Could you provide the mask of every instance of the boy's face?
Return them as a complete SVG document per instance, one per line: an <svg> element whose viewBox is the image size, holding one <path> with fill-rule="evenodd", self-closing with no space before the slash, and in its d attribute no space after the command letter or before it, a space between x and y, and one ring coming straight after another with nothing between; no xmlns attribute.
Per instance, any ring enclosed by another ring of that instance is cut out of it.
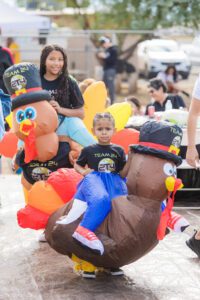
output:
<svg viewBox="0 0 200 300"><path fill-rule="evenodd" d="M115 129L113 125L112 121L106 118L102 118L102 119L96 121L96 123L93 129L92 130L93 134L97 137L99 144L105 145L109 145L111 141L111 139L116 130Z"/></svg>

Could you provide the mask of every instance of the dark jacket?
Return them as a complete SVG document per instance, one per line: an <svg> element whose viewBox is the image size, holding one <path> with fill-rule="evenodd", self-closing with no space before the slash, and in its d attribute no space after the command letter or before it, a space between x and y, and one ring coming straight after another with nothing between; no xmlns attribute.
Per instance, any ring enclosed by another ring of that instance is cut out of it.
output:
<svg viewBox="0 0 200 300"><path fill-rule="evenodd" d="M152 104L148 104L146 107L146 109L145 114L148 115L148 107L150 106L154 106L156 112L161 111L165 111L166 108L165 107L167 100L171 100L173 110L174 109L179 109L181 107L185 108L186 106L184 102L184 101L181 96L177 95L171 95L169 94L166 98L164 102L162 103L164 104L161 104L157 101L153 102Z"/></svg>
<svg viewBox="0 0 200 300"><path fill-rule="evenodd" d="M3 81L3 75L6 69L10 67L14 63L12 55L8 48L5 48L0 46L0 89L1 89L5 92L3 93L8 93Z"/></svg>
<svg viewBox="0 0 200 300"><path fill-rule="evenodd" d="M112 46L108 48L107 48L105 52L106 52L106 58L104 60L104 70L111 69L116 69L117 61L117 59L118 55L116 46Z"/></svg>

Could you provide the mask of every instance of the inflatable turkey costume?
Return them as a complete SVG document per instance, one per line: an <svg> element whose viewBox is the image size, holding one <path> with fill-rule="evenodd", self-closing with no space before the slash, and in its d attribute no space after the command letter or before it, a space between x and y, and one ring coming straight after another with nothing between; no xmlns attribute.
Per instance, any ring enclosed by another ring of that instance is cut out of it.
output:
<svg viewBox="0 0 200 300"><path fill-rule="evenodd" d="M15 147L9 147L6 138L0 146L0 153L4 146L8 154L8 147L13 157L17 150L17 137L24 141L25 149L18 152L15 159L16 167L20 167L23 169L22 182L26 204L26 207L18 211L18 223L22 228L44 229L50 214L52 213L72 198L76 190L76 185L82 177L72 169L73 161L75 157L80 151L80 146L68 137L64 136L59 138L60 141L58 145L58 138L55 132L58 124L58 119L57 114L48 101L50 100L49 92L42 90L39 72L35 64L25 62L15 65L6 70L4 74L4 81L12 98L12 108L13 114L9 116L12 121L14 134L10 132L15 139ZM88 87L86 91L86 111L87 117L90 122L98 107L102 107L106 100L107 91L103 82L97 82L92 86ZM66 133L71 131L71 139L81 136L80 141L96 142L91 135L92 139L86 136L90 134L84 127L80 127L80 122L79 118L74 118L74 122L67 128ZM120 125L125 125L131 111L128 104L124 103L110 108L116 119L120 119ZM95 93L99 94L96 100L100 102L98 106L94 108L90 105L94 100ZM129 134L129 138L126 134L126 142L133 139L133 134ZM119 111L119 106L123 109L124 117ZM75 119L77 120L77 126L75 126Z"/></svg>
<svg viewBox="0 0 200 300"><path fill-rule="evenodd" d="M147 253L157 245L158 239L162 239L164 235L168 218L173 205L173 199L174 194L182 185L180 180L176 178L176 165L181 164L181 159L178 155L177 157L182 137L182 131L178 126L165 122L148 122L143 125L140 134L139 146L131 146L131 163L127 179L128 195L119 197L112 200L112 210L105 220L95 233L96 233L104 245L105 251L102 256L96 254L90 250L83 247L76 242L71 236L80 222L80 218L72 223L66 225L56 224L56 221L62 216L68 213L72 205L73 200L58 210L50 216L46 229L46 238L52 248L62 254L72 257L72 254L81 259L89 262L98 267L111 268L117 268L135 261ZM160 221L161 211L161 202L173 193L173 197L169 197L167 206ZM98 187L94 187L94 197L98 191Z"/></svg>
<svg viewBox="0 0 200 300"><path fill-rule="evenodd" d="M24 150L19 150L16 156L17 165L21 166L23 170L22 181L26 203L26 207L18 212L18 223L23 227L27 227L37 229L44 228L48 219L49 215L65 203L71 199L71 193L66 194L63 202L52 186L45 182L49 176L60 168L67 168L72 168L69 157L70 146L67 141L59 142L56 132L58 124L58 117L56 112L49 102L51 100L49 92L42 89L40 77L38 69L33 63L21 63L12 66L4 72L4 81L12 99L12 130L18 138L24 141ZM60 173L60 180L69 173L68 169ZM69 177L81 178L74 171ZM74 184L70 181L71 186Z"/></svg>
<svg viewBox="0 0 200 300"><path fill-rule="evenodd" d="M28 63L21 63L8 68L4 73L4 82L12 98L13 126L12 130L17 136L20 139L25 142L25 162L29 162L32 160L37 159L40 161L46 161L56 155L58 148L58 138L55 132L58 125L58 118L56 112L53 107L47 102L51 100L48 92L42 89L39 73L37 68L34 64Z"/></svg>

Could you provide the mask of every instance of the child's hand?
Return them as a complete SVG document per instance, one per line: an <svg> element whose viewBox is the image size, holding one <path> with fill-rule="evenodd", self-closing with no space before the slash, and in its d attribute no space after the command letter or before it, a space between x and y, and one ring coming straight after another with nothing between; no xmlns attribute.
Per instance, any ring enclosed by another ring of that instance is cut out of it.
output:
<svg viewBox="0 0 200 300"><path fill-rule="evenodd" d="M48 102L52 105L52 106L57 112L58 114L59 112L61 107L60 106L58 102L54 100L52 100Z"/></svg>
<svg viewBox="0 0 200 300"><path fill-rule="evenodd" d="M85 176L94 171L93 169L88 168L86 169L82 172L82 175Z"/></svg>

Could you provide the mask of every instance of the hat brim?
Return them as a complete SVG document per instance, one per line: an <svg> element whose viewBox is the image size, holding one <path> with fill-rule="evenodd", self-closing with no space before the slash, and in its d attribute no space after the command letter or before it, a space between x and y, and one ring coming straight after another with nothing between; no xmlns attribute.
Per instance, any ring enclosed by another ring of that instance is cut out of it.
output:
<svg viewBox="0 0 200 300"><path fill-rule="evenodd" d="M178 166L182 163L182 159L181 157L169 152L162 150L160 150L144 146L138 145L133 145L129 147L136 153L138 153L155 156L159 158L168 160L172 161Z"/></svg>
<svg viewBox="0 0 200 300"><path fill-rule="evenodd" d="M16 97L12 100L12 111L17 108L21 106L37 102L42 101L50 101L51 99L49 92L45 90L39 90L41 91L36 91L22 94Z"/></svg>

